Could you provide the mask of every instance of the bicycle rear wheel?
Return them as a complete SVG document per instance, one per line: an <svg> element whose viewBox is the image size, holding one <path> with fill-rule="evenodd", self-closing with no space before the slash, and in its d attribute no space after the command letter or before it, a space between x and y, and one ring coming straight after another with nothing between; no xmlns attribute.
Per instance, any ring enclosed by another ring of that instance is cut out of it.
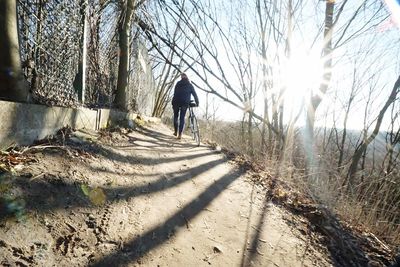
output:
<svg viewBox="0 0 400 267"><path fill-rule="evenodd" d="M200 135L198 122L196 117L194 116L192 116L191 121L191 126L193 138L194 141L196 142L197 146L200 146Z"/></svg>

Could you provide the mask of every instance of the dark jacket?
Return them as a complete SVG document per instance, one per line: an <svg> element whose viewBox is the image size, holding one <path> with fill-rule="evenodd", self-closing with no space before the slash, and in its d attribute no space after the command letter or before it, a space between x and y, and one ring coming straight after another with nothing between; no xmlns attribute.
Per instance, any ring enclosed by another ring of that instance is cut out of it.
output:
<svg viewBox="0 0 400 267"><path fill-rule="evenodd" d="M179 81L178 81L175 87L174 94L172 101L172 105L175 106L189 106L191 98L192 94L194 98L197 105L199 104L198 96L197 95L195 91L193 86L188 79L183 79Z"/></svg>

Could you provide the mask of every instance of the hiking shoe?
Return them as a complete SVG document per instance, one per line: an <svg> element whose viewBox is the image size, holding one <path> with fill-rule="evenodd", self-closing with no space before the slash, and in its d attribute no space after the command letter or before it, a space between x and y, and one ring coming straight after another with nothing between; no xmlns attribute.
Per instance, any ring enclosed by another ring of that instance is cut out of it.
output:
<svg viewBox="0 0 400 267"><path fill-rule="evenodd" d="M182 139L182 134L179 134L178 137L178 139Z"/></svg>
<svg viewBox="0 0 400 267"><path fill-rule="evenodd" d="M174 132L173 135L176 136L178 135L177 132Z"/></svg>

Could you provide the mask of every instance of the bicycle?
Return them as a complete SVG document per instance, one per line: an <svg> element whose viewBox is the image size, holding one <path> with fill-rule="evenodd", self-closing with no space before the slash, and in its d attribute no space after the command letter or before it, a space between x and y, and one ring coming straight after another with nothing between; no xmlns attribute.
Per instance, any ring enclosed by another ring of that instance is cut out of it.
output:
<svg viewBox="0 0 400 267"><path fill-rule="evenodd" d="M200 146L200 134L198 122L194 112L194 109L192 108L196 107L196 103L195 103L192 101L189 105L189 119L188 117L189 122L188 124L191 131L193 140L197 143L197 146Z"/></svg>

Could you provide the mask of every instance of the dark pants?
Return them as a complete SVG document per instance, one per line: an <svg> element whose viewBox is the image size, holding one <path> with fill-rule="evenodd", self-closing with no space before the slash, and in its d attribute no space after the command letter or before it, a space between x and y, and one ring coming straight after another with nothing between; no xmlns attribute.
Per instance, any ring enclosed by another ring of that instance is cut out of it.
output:
<svg viewBox="0 0 400 267"><path fill-rule="evenodd" d="M183 131L184 126L185 122L185 115L188 108L187 106L173 106L174 116L174 128L175 132L178 132L178 124L179 126L179 133L180 135Z"/></svg>

